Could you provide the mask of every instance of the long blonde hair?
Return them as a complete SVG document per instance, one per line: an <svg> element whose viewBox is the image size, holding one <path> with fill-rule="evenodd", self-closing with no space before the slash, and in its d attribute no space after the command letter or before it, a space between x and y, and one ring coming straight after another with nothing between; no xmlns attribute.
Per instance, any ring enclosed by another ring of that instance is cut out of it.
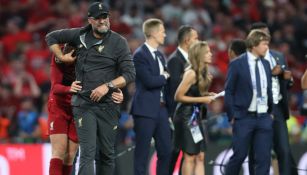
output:
<svg viewBox="0 0 307 175"><path fill-rule="evenodd" d="M209 51L209 46L207 42L203 41L199 41L191 45L188 52L189 58L191 64L191 68L196 72L196 78L199 90L201 94L202 95L206 95L210 86L212 80L211 79L208 72L208 64L206 64L203 60L205 53Z"/></svg>

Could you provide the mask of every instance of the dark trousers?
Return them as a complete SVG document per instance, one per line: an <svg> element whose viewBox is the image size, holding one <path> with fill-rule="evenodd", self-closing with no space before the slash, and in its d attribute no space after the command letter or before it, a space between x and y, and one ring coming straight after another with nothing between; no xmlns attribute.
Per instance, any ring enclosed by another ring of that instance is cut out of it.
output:
<svg viewBox="0 0 307 175"><path fill-rule="evenodd" d="M80 145L79 150L80 155L80 159L78 171L78 175L93 175L95 174L100 175L105 174L112 175L114 171L115 141L118 128L119 111L113 106L107 104L100 106L95 106L73 107L73 112L74 116ZM95 159L96 165L93 164Z"/></svg>
<svg viewBox="0 0 307 175"><path fill-rule="evenodd" d="M147 118L142 116L134 116L134 120L135 124L134 128L136 135L136 146L134 154L134 175L147 175L146 171L148 163L148 160L151 143L151 139L154 138L155 142L155 147L157 151L157 156L158 158L156 172L157 175L168 175L169 169L169 165L171 153L171 133L168 120L167 111L165 107L161 107L159 115L155 119L151 118Z"/></svg>
<svg viewBox="0 0 307 175"><path fill-rule="evenodd" d="M297 175L298 173L297 169L296 168L296 164L292 155L289 142L288 130L284 114L281 112L283 111L280 106L281 105L274 105L273 108L273 113L274 117L273 124L273 149L277 156L279 172L280 175ZM250 175L254 175L254 161L253 154L250 153L254 150L252 146L250 152L249 157L249 167Z"/></svg>
<svg viewBox="0 0 307 175"><path fill-rule="evenodd" d="M271 158L272 136L273 131L272 126L272 118L267 114L260 114L262 115L254 114L248 114L244 118L236 119L233 125L233 153L226 167L225 175L239 175L242 164L247 156L249 150L251 145L254 145L254 148L255 172L256 175L268 175L269 173Z"/></svg>

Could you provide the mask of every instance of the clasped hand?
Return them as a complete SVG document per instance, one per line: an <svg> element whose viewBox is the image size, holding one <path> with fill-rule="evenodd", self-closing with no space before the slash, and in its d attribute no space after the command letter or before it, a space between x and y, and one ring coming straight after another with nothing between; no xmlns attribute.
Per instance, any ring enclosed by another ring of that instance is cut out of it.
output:
<svg viewBox="0 0 307 175"><path fill-rule="evenodd" d="M107 84L102 84L104 85L99 86L93 90L92 91L91 95L90 96L91 100L95 101L96 102L100 101L102 97L108 93L109 89L106 85Z"/></svg>
<svg viewBox="0 0 307 175"><path fill-rule="evenodd" d="M91 95L90 96L91 100L96 101L94 102L99 102L103 96L104 96L109 92L109 88L104 84L98 87L93 90L92 91ZM121 89L118 88L116 92L115 90L112 94L112 100L113 102L118 104L122 103L124 98Z"/></svg>
<svg viewBox="0 0 307 175"><path fill-rule="evenodd" d="M82 82L78 81L74 81L71 85L70 90L70 92L75 93L79 92L80 90L81 92L82 86L78 85Z"/></svg>
<svg viewBox="0 0 307 175"><path fill-rule="evenodd" d="M61 59L62 62L68 63L72 63L76 60L76 56L72 56L74 51L73 49L72 51L71 51L68 53L63 55Z"/></svg>

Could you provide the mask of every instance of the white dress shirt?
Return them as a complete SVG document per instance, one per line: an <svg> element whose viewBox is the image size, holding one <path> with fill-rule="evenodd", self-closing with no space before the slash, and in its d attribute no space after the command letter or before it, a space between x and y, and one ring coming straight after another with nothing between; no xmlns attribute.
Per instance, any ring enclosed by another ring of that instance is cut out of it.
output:
<svg viewBox="0 0 307 175"><path fill-rule="evenodd" d="M282 95L280 93L280 86L279 81L277 76L272 76L272 88L273 102L274 104L278 104L279 100L283 99L282 98ZM275 59L268 50L264 58L268 61L269 61L271 69L272 70L277 64Z"/></svg>
<svg viewBox="0 0 307 175"><path fill-rule="evenodd" d="M147 43L145 41L145 44L149 50L152 55L154 60L155 60L156 56L155 55L155 51L159 51L158 50L152 47ZM164 67L160 59L158 58L159 67L160 73L160 75L163 75L164 71ZM159 57L158 54L157 57Z"/></svg>
<svg viewBox="0 0 307 175"><path fill-rule="evenodd" d="M253 91L253 95L252 100L248 109L248 111L252 112L256 112L257 110L257 100L258 102L257 96L256 83L255 66L257 57L254 56L251 52L247 52L247 53L249 68L251 76ZM267 79L265 70L263 65L261 61L260 60L256 63L258 63L259 73L260 74L261 90L262 98L266 100L266 104L268 104L267 83ZM267 106L266 109L268 109L268 105L265 106Z"/></svg>

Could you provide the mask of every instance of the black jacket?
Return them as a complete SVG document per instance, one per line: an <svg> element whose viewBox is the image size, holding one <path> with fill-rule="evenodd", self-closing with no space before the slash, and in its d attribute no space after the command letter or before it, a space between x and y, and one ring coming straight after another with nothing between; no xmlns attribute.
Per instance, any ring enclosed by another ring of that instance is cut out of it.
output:
<svg viewBox="0 0 307 175"><path fill-rule="evenodd" d="M283 78L283 74L279 75L278 74L278 78L280 86L280 94L282 95L282 99L279 102L280 107L282 110L284 118L287 119L289 118L289 114L288 97L288 89L292 86L293 82L288 80L286 80ZM281 69L287 70L288 68L286 60L282 53L278 52L274 50L270 50L269 52L276 62L276 64L281 66L283 68Z"/></svg>
<svg viewBox="0 0 307 175"><path fill-rule="evenodd" d="M130 50L127 43L126 39L111 30L105 35L103 39L98 39L93 36L91 26L89 25L82 28L77 28L57 30L47 34L46 39L48 46L55 44L62 44L67 43L76 48L76 54L77 58L75 67L76 71L76 80L81 81L82 89L78 96L84 98L87 102L91 102L89 96L92 90L99 86L112 80L119 76L123 76L127 83L134 81L135 77L135 71ZM103 102L111 102L111 95L109 94L100 101ZM81 99L77 98L79 104Z"/></svg>
<svg viewBox="0 0 307 175"><path fill-rule="evenodd" d="M171 55L169 58L167 65L168 70L170 75L167 86L167 101L169 108L169 113L172 118L177 104L174 99L175 93L179 85L182 80L183 76L185 70L188 66L189 65L182 54L177 48Z"/></svg>

